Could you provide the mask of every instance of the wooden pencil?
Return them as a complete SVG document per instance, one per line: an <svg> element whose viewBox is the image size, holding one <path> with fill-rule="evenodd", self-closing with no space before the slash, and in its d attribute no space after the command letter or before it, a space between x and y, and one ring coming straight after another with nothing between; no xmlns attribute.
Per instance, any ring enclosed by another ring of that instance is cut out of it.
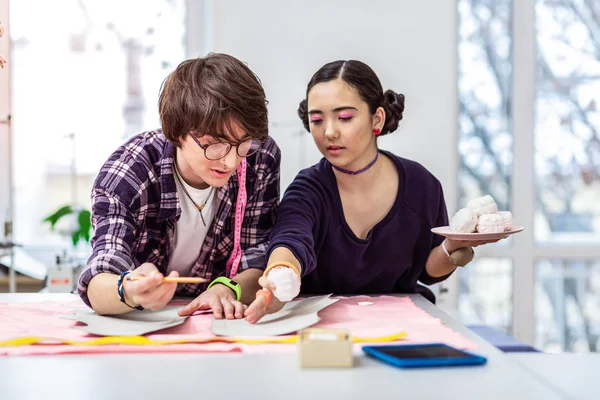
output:
<svg viewBox="0 0 600 400"><path fill-rule="evenodd" d="M163 278L162 282L184 283L191 283L195 284L207 282L209 281L208 279L197 277L170 277L168 276ZM127 277L128 280L133 281L141 280L142 279L146 277L140 276L135 276L133 277Z"/></svg>

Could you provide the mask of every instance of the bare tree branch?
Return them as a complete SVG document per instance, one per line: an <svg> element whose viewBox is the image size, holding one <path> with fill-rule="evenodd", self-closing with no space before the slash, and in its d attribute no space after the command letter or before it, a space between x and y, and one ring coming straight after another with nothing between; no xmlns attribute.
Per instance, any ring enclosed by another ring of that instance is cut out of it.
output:
<svg viewBox="0 0 600 400"><path fill-rule="evenodd" d="M498 68L500 65L508 63L508 60L501 60L498 56L496 52L497 47L495 41L491 36L489 25L485 23L474 13L474 17L477 21L483 50L486 56L487 62L487 66L491 70L496 82L496 86L501 94L502 110L508 113L510 112L509 101L509 89L510 83L506 76L503 76L500 72ZM495 15L493 6L489 11L494 15ZM512 45L510 49L509 57L512 57Z"/></svg>
<svg viewBox="0 0 600 400"><path fill-rule="evenodd" d="M480 127L473 115L470 112L463 99L459 99L460 108L460 112L468 118L473 126L473 136L479 138L482 144L486 154L490 157L495 167L496 173L500 175L503 183L508 187L510 187L510 180L508 175L504 173L504 166L499 159L493 150L490 141L489 141L487 132L484 128ZM482 192L484 193L491 193L488 185L488 190ZM479 177L482 174L478 173Z"/></svg>

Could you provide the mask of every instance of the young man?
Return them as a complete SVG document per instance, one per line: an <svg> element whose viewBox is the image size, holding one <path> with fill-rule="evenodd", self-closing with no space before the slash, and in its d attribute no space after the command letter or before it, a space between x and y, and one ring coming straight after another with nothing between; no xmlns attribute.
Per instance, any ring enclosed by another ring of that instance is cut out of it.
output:
<svg viewBox="0 0 600 400"><path fill-rule="evenodd" d="M245 64L226 54L211 54L206 57L184 61L167 78L161 90L159 107L162 129L137 135L115 151L101 169L92 189L93 253L80 277L78 289L81 298L99 314L120 314L139 308L157 310L165 306L175 294L197 297L179 313L186 315L200 309L211 308L216 318L243 318L244 304L251 303L259 287L257 282L265 266L269 233L276 219L279 202L280 151L268 134L268 120L265 94L259 80ZM210 284L182 284L163 282L164 276L186 276L206 278Z"/></svg>

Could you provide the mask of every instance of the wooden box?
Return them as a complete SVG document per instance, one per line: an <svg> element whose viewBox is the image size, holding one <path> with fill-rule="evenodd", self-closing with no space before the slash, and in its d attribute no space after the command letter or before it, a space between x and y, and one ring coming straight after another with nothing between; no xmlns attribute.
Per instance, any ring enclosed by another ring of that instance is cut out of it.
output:
<svg viewBox="0 0 600 400"><path fill-rule="evenodd" d="M349 332L343 330L327 329L310 328L302 330L298 334L298 350L301 368L328 368L353 367L352 341Z"/></svg>

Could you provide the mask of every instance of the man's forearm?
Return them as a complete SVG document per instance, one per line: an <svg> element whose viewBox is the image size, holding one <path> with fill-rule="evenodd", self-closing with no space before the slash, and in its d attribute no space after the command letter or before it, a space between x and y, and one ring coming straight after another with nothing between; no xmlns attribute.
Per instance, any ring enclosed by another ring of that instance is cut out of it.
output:
<svg viewBox="0 0 600 400"><path fill-rule="evenodd" d="M92 307L96 313L101 315L118 314L123 314L133 310L131 308L121 302L118 295L117 284L119 276L111 273L100 273L92 278L87 289L87 294Z"/></svg>
<svg viewBox="0 0 600 400"><path fill-rule="evenodd" d="M249 305L254 301L256 293L261 288L257 280L262 276L263 272L262 270L254 268L249 268L235 276L234 279L241 287L242 295L240 301L244 304Z"/></svg>

